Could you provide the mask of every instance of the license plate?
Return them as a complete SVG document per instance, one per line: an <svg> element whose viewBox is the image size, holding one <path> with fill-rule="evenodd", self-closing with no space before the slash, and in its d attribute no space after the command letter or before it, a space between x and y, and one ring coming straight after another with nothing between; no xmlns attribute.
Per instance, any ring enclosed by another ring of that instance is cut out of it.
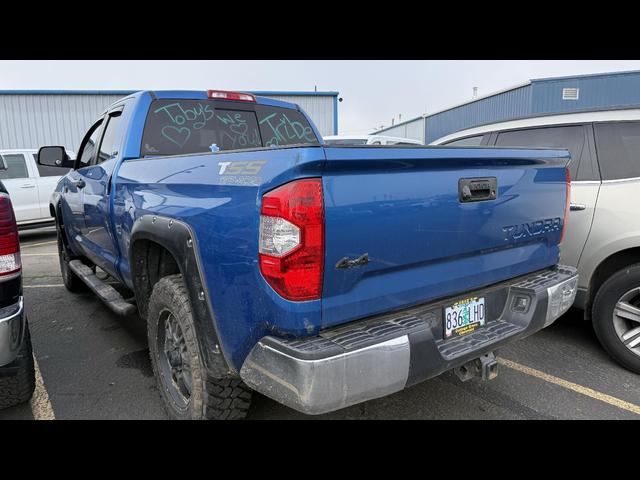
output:
<svg viewBox="0 0 640 480"><path fill-rule="evenodd" d="M450 338L474 332L485 325L485 297L479 298L475 297L455 303L452 307L446 307L444 319L445 327L445 338Z"/></svg>

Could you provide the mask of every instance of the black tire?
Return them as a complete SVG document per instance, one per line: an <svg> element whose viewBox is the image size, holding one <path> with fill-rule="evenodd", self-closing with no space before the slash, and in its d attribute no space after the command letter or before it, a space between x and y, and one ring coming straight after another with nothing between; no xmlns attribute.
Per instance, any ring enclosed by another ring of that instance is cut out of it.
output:
<svg viewBox="0 0 640 480"><path fill-rule="evenodd" d="M63 226L56 220L57 239L59 259L61 272L64 285L70 292L81 292L89 290L87 286L70 268L69 263L72 259L65 242L63 234Z"/></svg>
<svg viewBox="0 0 640 480"><path fill-rule="evenodd" d="M637 308L640 315L640 264L636 264L620 270L607 279L598 290L594 299L592 315L594 328L599 341L612 358L624 367L635 373L640 373L640 321L640 317L634 317L633 308ZM633 321L629 318L638 318Z"/></svg>
<svg viewBox="0 0 640 480"><path fill-rule="evenodd" d="M209 375L200 357L191 307L186 287L181 274L164 277L155 285L149 302L148 325L148 335L151 361L160 393L169 416L174 419L242 419L246 416L251 402L252 392L238 377L215 378Z"/></svg>
<svg viewBox="0 0 640 480"><path fill-rule="evenodd" d="M4 377L0 376L0 410L15 406L29 401L32 397L35 390L35 369L28 323L26 326L23 340L19 354L19 358L10 364L0 368L0 371L4 369L13 369L18 364L20 365L17 374L13 376Z"/></svg>

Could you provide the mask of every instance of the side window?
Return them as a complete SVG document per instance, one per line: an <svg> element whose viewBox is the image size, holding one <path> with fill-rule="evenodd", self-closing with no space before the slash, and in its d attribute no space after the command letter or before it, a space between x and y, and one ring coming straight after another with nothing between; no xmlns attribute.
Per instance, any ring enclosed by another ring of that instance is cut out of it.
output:
<svg viewBox="0 0 640 480"><path fill-rule="evenodd" d="M619 179L640 177L640 122L622 122L618 123L595 123L594 127L597 155L603 180Z"/></svg>
<svg viewBox="0 0 640 480"><path fill-rule="evenodd" d="M484 135L469 137L451 141L442 145L449 146L480 146Z"/></svg>
<svg viewBox="0 0 640 480"><path fill-rule="evenodd" d="M572 179L581 180L590 180L593 178L579 178L578 173L579 166L583 155L588 156L588 150L584 128L581 124L576 126L548 127L511 131L507 131L499 133L495 146L523 147L546 148L560 148L567 149L571 156L571 161L569 165L569 172Z"/></svg>
<svg viewBox="0 0 640 480"><path fill-rule="evenodd" d="M121 111L110 116L102 139L96 163L99 164L111 158L112 158L115 135L119 123Z"/></svg>
<svg viewBox="0 0 640 480"><path fill-rule="evenodd" d="M2 154L7 164L8 169L4 171L0 171L0 179L7 179L28 178L29 175L24 155L20 154Z"/></svg>
<svg viewBox="0 0 640 480"><path fill-rule="evenodd" d="M90 163L96 151L97 147L98 136L100 131L100 126L102 123L102 119L92 127L92 129L89 138L86 139L81 146L78 153L78 157L77 169L89 166Z"/></svg>

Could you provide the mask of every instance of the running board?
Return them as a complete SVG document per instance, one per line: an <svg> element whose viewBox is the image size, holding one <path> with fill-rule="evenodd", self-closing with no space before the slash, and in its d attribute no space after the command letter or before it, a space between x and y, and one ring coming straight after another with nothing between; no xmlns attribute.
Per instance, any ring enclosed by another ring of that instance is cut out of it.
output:
<svg viewBox="0 0 640 480"><path fill-rule="evenodd" d="M117 315L124 316L129 316L137 312L137 306L127 301L110 285L99 279L92 269L76 259L69 262L69 268Z"/></svg>

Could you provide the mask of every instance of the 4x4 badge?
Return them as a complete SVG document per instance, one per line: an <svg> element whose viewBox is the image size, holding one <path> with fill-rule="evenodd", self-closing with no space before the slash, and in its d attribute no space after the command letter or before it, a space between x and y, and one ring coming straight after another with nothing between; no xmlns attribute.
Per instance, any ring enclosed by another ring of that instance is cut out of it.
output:
<svg viewBox="0 0 640 480"><path fill-rule="evenodd" d="M367 252L357 259L352 261L349 260L349 257L344 257L335 265L335 269L347 269L353 267L359 266L363 266L371 262Z"/></svg>

